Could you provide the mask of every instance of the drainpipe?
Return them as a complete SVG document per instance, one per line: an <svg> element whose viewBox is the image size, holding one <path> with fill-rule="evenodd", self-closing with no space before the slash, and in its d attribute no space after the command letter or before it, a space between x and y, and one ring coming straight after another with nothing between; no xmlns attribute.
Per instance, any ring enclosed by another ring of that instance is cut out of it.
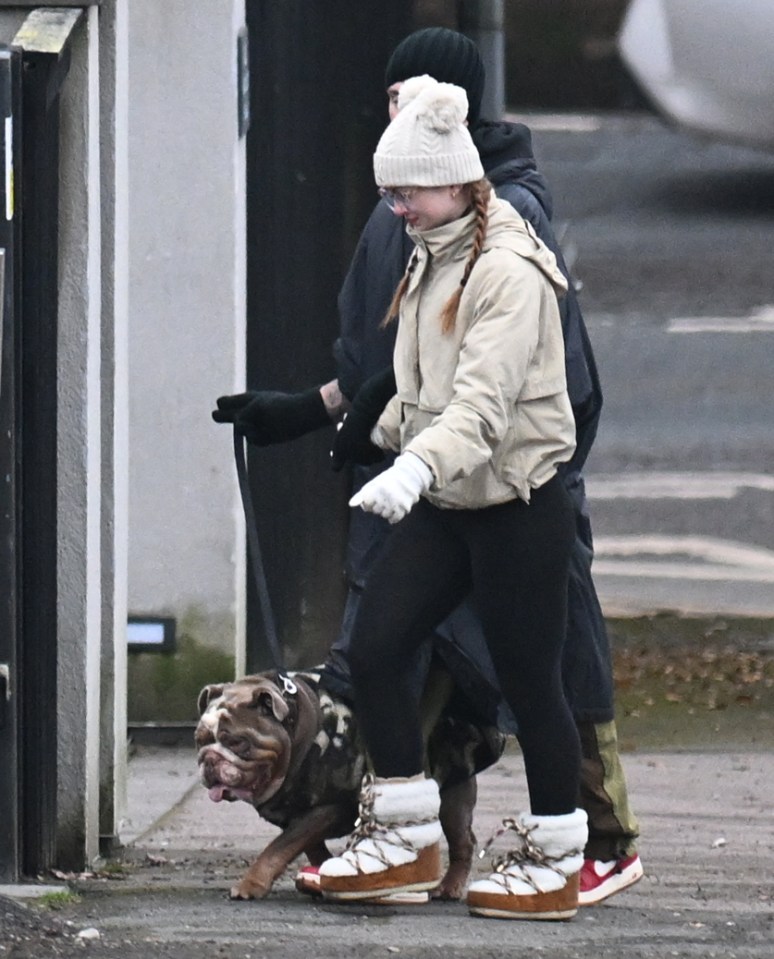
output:
<svg viewBox="0 0 774 959"><path fill-rule="evenodd" d="M477 45L481 53L486 71L486 83L482 100L481 114L485 119L500 120L505 109L504 59L504 0L457 0L457 20L459 30L471 38Z"/></svg>

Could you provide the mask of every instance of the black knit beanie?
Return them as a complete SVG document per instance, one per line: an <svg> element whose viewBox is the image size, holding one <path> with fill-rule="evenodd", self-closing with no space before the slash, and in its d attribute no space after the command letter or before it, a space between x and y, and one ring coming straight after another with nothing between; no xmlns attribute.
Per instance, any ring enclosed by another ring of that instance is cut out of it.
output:
<svg viewBox="0 0 774 959"><path fill-rule="evenodd" d="M485 79L485 72L480 53L475 43L468 37L453 30L441 27L431 27L416 31L400 42L393 52L387 64L385 75L385 85L388 89L394 83L404 81L410 77L427 74L440 82L452 83L465 89L469 102L468 123L472 128L479 119Z"/></svg>

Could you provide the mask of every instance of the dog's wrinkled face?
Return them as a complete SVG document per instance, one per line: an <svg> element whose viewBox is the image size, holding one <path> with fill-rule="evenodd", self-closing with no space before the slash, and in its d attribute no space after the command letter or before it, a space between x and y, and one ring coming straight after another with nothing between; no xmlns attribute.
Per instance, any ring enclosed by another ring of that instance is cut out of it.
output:
<svg viewBox="0 0 774 959"><path fill-rule="evenodd" d="M201 778L213 802L243 800L257 806L265 802L280 789L291 761L292 739L283 724L291 711L277 686L264 676L242 678L238 682L204 687L199 698L200 719L195 734Z"/></svg>

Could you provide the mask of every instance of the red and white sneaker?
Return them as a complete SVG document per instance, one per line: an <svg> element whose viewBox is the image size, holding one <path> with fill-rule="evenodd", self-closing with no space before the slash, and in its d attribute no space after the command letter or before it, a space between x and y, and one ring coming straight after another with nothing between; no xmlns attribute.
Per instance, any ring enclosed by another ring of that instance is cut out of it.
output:
<svg viewBox="0 0 774 959"><path fill-rule="evenodd" d="M595 905L635 884L645 874L639 855L635 854L622 859L606 862L597 860L585 859L580 876L579 905Z"/></svg>
<svg viewBox="0 0 774 959"><path fill-rule="evenodd" d="M319 866L306 865L299 870L295 878L295 888L301 893L313 896L321 896ZM402 892L384 896L371 900L361 900L361 902L388 905L421 905L429 902L429 892Z"/></svg>
<svg viewBox="0 0 774 959"><path fill-rule="evenodd" d="M307 865L299 870L295 878L295 886L298 891L304 894L315 896L321 896L319 870L318 866Z"/></svg>

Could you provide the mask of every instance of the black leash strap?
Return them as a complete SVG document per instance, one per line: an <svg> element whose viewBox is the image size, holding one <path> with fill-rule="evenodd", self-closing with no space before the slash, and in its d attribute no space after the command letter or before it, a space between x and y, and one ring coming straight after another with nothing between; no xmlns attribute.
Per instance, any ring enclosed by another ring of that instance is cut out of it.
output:
<svg viewBox="0 0 774 959"><path fill-rule="evenodd" d="M297 691L297 687L287 674L277 634L274 616L271 605L259 541L253 503L248 476L244 440L235 427L233 436L235 460L241 498L245 516L249 556L259 600L264 631L274 664L287 695L294 695Z"/></svg>

